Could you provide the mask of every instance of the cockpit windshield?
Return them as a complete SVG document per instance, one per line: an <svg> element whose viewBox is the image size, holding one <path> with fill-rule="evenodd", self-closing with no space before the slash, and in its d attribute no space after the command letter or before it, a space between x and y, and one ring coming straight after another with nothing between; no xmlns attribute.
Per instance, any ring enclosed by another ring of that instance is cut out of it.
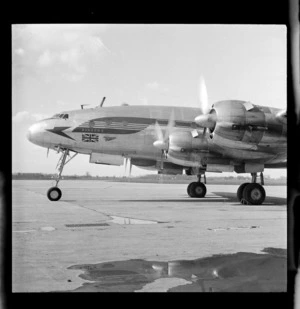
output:
<svg viewBox="0 0 300 309"><path fill-rule="evenodd" d="M67 114L56 114L51 118L57 118L68 119L69 117L69 115Z"/></svg>

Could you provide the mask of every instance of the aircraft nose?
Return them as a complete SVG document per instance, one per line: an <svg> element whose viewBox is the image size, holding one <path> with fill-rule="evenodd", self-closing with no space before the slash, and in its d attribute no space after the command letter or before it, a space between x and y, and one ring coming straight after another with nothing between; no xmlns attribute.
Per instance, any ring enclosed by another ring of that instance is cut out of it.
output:
<svg viewBox="0 0 300 309"><path fill-rule="evenodd" d="M43 145L44 141L44 134L46 124L43 122L38 122L29 127L27 134L27 139L31 142L38 145Z"/></svg>

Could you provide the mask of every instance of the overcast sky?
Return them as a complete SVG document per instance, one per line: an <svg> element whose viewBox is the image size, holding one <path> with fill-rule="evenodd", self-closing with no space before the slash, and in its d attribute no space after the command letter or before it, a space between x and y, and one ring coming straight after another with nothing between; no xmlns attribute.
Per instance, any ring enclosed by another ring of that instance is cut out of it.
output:
<svg viewBox="0 0 300 309"><path fill-rule="evenodd" d="M54 173L59 155L52 150L46 158L46 150L31 143L26 139L26 133L29 126L36 121L60 112L80 108L80 104L88 104L92 107L98 105L106 95L106 106L119 105L125 102L131 105L167 105L196 107L199 103L198 92L199 76L204 75L210 104L219 100L230 99L248 100L256 104L286 109L286 26L282 25L99 25L66 25L48 24L46 25L12 25L12 148L12 164L13 172L37 172ZM93 175L124 175L124 167L112 167L89 164L89 156L79 155L65 167L64 174L84 174L88 172ZM277 177L285 174L285 170L277 171L266 170L265 174ZM150 172L133 167L132 175L147 174Z"/></svg>

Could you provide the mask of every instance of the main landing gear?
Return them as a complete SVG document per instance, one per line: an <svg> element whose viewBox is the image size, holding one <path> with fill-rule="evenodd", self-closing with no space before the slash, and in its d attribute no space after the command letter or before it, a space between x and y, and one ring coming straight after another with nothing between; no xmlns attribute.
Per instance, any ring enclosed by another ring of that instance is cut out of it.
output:
<svg viewBox="0 0 300 309"><path fill-rule="evenodd" d="M201 182L202 173L201 175L198 175L198 180L197 182L193 182L188 185L187 190L188 195L193 198L203 198L206 194L207 189L206 188L205 184L206 182L206 178L205 174L203 174L204 178L204 183Z"/></svg>
<svg viewBox="0 0 300 309"><path fill-rule="evenodd" d="M261 184L256 183L257 177L257 173L251 173L252 178L251 183L245 183L241 184L237 191L237 195L238 199L242 204L247 205L260 205L264 202L266 195L265 191L263 187L264 183L263 173L261 171L260 178ZM206 193L206 179L205 174L203 174L204 178L204 184L201 181L202 174L199 174L197 182L193 182L188 185L187 190L188 195L193 198L201 198L205 197Z"/></svg>
<svg viewBox="0 0 300 309"><path fill-rule="evenodd" d="M66 161L67 157L69 154L69 149L59 149L58 152L60 151L63 153L62 154L59 160L56 169L58 166L58 173L56 179L56 184L55 186L50 188L47 192L47 196L50 201L57 201L61 198L62 194L61 190L57 187L59 182L60 181L62 172L65 165L79 153L76 153Z"/></svg>
<svg viewBox="0 0 300 309"><path fill-rule="evenodd" d="M260 205L264 202L266 195L265 191L263 187L264 183L263 173L261 171L260 176L261 184L256 183L257 175L257 173L251 173L252 179L251 183L245 183L241 184L237 191L237 195L238 199L242 204L247 205Z"/></svg>

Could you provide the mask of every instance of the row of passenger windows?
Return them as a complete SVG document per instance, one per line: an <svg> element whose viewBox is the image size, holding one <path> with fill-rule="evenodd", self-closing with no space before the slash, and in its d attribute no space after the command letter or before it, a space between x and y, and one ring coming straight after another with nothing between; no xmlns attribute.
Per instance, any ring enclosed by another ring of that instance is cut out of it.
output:
<svg viewBox="0 0 300 309"><path fill-rule="evenodd" d="M58 118L67 119L69 118L69 115L67 114L56 114L52 117L54 118Z"/></svg>

